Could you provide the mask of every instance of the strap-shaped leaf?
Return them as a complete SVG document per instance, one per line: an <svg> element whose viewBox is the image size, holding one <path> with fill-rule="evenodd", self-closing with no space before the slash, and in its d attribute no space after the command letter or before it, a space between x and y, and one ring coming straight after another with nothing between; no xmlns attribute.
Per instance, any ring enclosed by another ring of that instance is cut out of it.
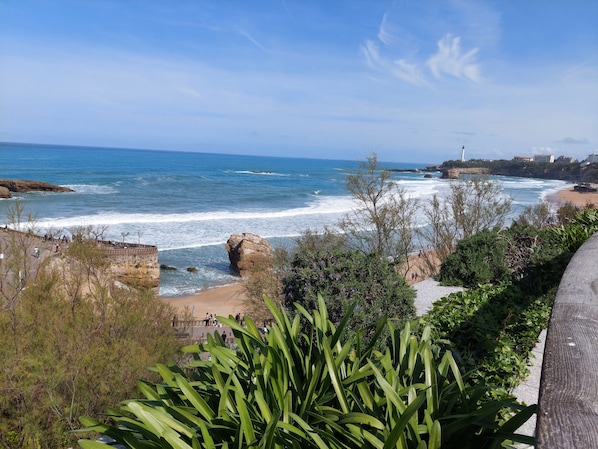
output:
<svg viewBox="0 0 598 449"><path fill-rule="evenodd" d="M177 384L186 398L199 412L207 421L211 421L215 415L213 411L209 406L205 400L199 394L189 383L183 376L177 374L175 377Z"/></svg>

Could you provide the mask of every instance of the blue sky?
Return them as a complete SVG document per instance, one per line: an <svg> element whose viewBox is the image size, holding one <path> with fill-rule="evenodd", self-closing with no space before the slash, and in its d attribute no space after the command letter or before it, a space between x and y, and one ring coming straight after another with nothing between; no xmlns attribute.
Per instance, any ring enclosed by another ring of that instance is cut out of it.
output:
<svg viewBox="0 0 598 449"><path fill-rule="evenodd" d="M541 153L564 154L582 159L598 150L598 2L594 0L354 1L264 0L260 1L44 0L0 0L0 141L5 141L345 159L361 159L375 151L381 160L430 163L459 158L463 144L468 158L504 158Z"/></svg>

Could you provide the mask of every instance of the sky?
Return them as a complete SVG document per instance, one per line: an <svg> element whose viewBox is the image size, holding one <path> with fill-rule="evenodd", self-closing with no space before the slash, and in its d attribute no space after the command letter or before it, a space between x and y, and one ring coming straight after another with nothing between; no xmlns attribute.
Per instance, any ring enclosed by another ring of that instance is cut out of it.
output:
<svg viewBox="0 0 598 449"><path fill-rule="evenodd" d="M598 150L598 2L594 0L407 0L403 1L237 0L0 0L0 141L241 154L361 160L374 151L384 161L437 163L460 158L464 146L466 158L511 158L515 155L551 154L572 156L581 160Z"/></svg>

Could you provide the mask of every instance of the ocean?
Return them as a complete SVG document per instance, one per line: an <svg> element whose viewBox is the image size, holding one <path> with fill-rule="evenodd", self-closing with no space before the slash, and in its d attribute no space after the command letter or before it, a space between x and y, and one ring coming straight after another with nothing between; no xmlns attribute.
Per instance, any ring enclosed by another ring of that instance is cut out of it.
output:
<svg viewBox="0 0 598 449"><path fill-rule="evenodd" d="M34 217L40 234L51 231L57 234L82 226L105 226L105 239L157 245L159 252L159 262L177 270L162 270L160 295L173 297L191 294L213 287L237 281L230 273L225 243L231 234L249 232L268 239L273 246L287 245L306 229L321 230L326 226L332 226L352 208L353 203L345 188L346 175L357 168L359 161L269 157L182 152L0 143L0 178L44 181L73 189L75 193L25 193L0 201L0 224L17 197ZM513 199L512 216L516 216L528 205L533 205L566 185L563 181L502 177L496 177L504 192ZM448 190L448 182L436 176L430 180L421 173L393 173L393 179L412 196L424 202L435 193L442 194ZM421 169L431 163L380 163L381 168ZM197 268L195 273L186 268Z"/></svg>

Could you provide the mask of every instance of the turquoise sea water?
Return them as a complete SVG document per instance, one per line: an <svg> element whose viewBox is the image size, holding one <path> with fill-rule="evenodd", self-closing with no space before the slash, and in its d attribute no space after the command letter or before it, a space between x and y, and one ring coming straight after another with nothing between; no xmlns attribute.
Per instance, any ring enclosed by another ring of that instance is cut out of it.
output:
<svg viewBox="0 0 598 449"><path fill-rule="evenodd" d="M176 296L235 281L228 271L228 259L224 244L232 233L252 232L270 240L273 245L283 244L307 229L317 230L333 225L353 206L345 188L346 175L360 163L353 161L266 157L177 152L13 144L0 142L0 178L38 180L73 188L74 193L30 193L18 195L27 210L35 214L40 232L49 230L64 232L82 225L107 226L106 238L113 240L139 242L158 246L160 263L175 267L176 271L162 271L160 294L167 296ZM513 198L513 215L566 185L560 181L499 177L504 193ZM433 194L447 192L448 182L437 178L425 179L421 173L394 173L393 177L409 194L424 201ZM420 164L380 163L384 168L420 168L438 161L427 161ZM0 224L14 200L0 200ZM196 273L187 272L188 267L198 268Z"/></svg>

